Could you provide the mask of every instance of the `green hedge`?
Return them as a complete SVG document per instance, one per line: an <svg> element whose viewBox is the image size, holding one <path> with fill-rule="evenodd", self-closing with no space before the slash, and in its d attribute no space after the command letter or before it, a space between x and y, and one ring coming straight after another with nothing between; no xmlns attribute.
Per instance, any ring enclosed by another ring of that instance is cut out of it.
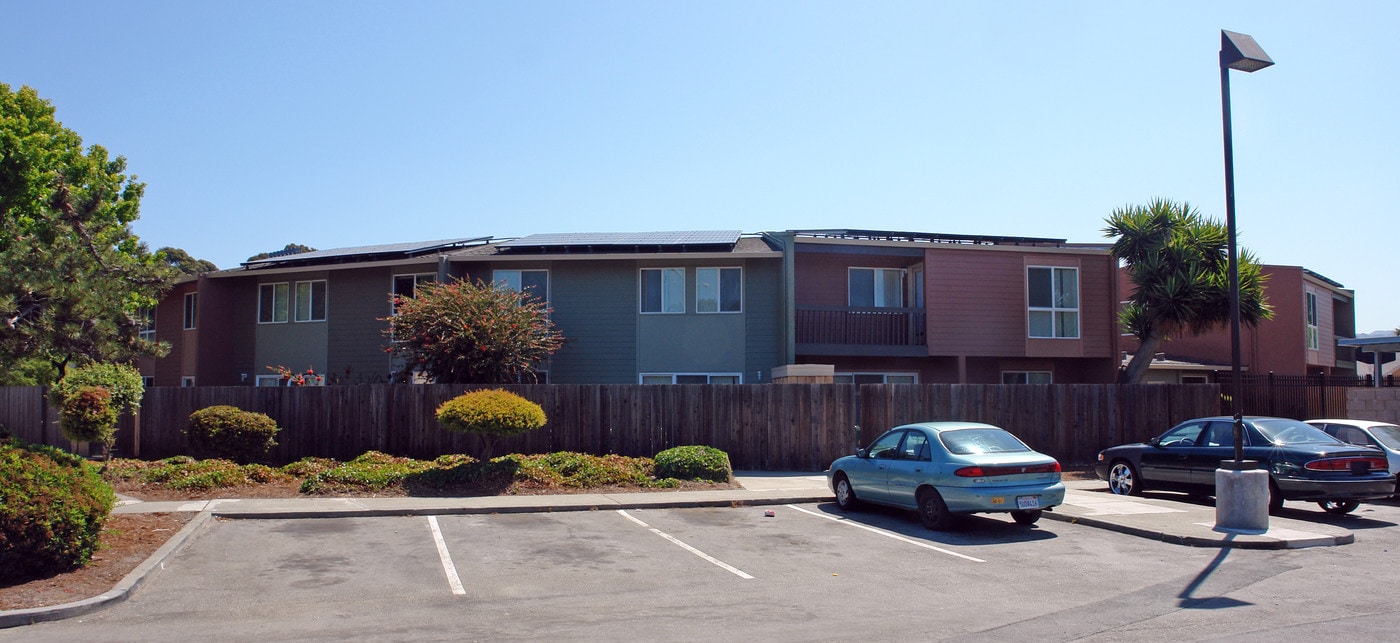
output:
<svg viewBox="0 0 1400 643"><path fill-rule="evenodd" d="M658 453L654 459L655 465L655 477L659 479L672 478L683 480L703 480L717 482L730 482L732 478L732 467L726 452L713 447L693 445L676 447Z"/></svg>
<svg viewBox="0 0 1400 643"><path fill-rule="evenodd" d="M207 458L221 458L247 463L261 459L276 444L275 437L280 429L272 418L264 414L242 410L232 406L221 405L203 408L191 414L186 432L191 448L197 456Z"/></svg>

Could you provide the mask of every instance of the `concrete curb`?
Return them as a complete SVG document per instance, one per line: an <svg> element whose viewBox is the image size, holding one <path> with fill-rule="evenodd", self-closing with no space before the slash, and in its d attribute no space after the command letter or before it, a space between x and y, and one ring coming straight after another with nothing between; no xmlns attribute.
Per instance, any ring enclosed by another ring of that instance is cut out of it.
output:
<svg viewBox="0 0 1400 643"><path fill-rule="evenodd" d="M1209 536L1196 536L1168 533L1162 530L1136 526L1089 516L1078 516L1046 511L1041 517L1061 522L1084 525L1171 544L1200 547L1270 550L1295 549L1322 546L1336 546L1354 543L1355 537L1351 532L1339 535L1309 534L1313 537L1284 539L1263 535L1246 535L1219 533Z"/></svg>
<svg viewBox="0 0 1400 643"><path fill-rule="evenodd" d="M830 500L830 493L780 496L770 495L761 497L702 500L627 499L620 500L607 497L581 502L569 502L523 505L445 507L441 506L345 509L295 510L243 510L233 506L216 506L207 511L217 517L229 519L285 519L386 517L435 515L440 516L463 515L571 512L628 509L664 509L710 507L735 507L817 502Z"/></svg>
<svg viewBox="0 0 1400 643"><path fill-rule="evenodd" d="M197 514L179 531L147 559L122 578L113 589L98 596L60 605L14 610L0 611L0 629L32 624L39 622L65 619L90 613L126 600L133 591L164 567L164 562L187 542L213 518L212 513L205 511Z"/></svg>

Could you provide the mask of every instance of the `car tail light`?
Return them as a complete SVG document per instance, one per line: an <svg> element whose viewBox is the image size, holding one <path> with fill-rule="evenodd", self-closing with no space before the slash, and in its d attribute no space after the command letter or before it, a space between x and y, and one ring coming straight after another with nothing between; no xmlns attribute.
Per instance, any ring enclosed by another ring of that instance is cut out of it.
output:
<svg viewBox="0 0 1400 643"><path fill-rule="evenodd" d="M1382 457L1363 457L1343 457L1314 460L1306 463L1303 468L1311 471L1328 472L1343 472L1364 473L1374 470L1388 470L1388 461Z"/></svg>
<svg viewBox="0 0 1400 643"><path fill-rule="evenodd" d="M992 466L985 467L979 466L964 467L956 470L954 474L959 477L994 477L998 476L1040 473L1058 473L1062 471L1060 464L1056 461L1046 464L1026 465Z"/></svg>

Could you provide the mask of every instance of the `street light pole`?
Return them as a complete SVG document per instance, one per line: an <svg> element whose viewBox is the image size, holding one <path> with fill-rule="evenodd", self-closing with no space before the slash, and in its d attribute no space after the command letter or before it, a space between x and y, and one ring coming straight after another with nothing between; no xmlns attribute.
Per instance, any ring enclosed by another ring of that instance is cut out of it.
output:
<svg viewBox="0 0 1400 643"><path fill-rule="evenodd" d="M1257 468L1258 462L1243 460L1241 324L1238 257L1235 208L1233 155L1229 81L1230 69L1252 72L1274 64L1250 36L1222 30L1219 58L1221 83L1228 246L1228 263L1231 316L1231 361L1232 365L1231 404L1233 416L1234 461L1222 461L1215 473L1216 501L1216 530L1239 533L1262 533L1268 530L1269 472Z"/></svg>
<svg viewBox="0 0 1400 643"><path fill-rule="evenodd" d="M1242 448L1243 432L1241 393L1242 381L1241 326L1238 258L1235 207L1232 126L1229 81L1229 70L1235 69L1247 72L1257 71L1274 63L1250 36L1222 30L1220 60L1226 211L1228 235L1228 263L1231 317L1231 362L1232 366L1231 405L1233 416L1234 466L1237 470L1254 467L1244 465Z"/></svg>

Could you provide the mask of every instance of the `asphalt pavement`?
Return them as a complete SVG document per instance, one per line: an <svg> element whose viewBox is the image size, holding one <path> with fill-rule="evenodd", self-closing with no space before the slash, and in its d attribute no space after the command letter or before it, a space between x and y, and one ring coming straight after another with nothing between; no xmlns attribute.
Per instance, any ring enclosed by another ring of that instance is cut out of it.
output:
<svg viewBox="0 0 1400 643"><path fill-rule="evenodd" d="M223 499L196 501L141 501L123 497L113 513L192 512L197 514L185 527L112 589L100 596L62 605L22 610L0 611L0 628L82 615L123 600L213 517L242 519L356 517L549 512L630 509L775 505L829 502L834 498L822 472L735 472L740 488L723 490L437 498L413 497L357 498ZM1342 545L1354 542L1354 533L1340 526L1298 518L1273 515L1266 532L1253 534L1229 533L1215 529L1215 508L1209 499L1190 498L1177 494L1153 494L1126 498L1109 493L1105 482L1096 480L1066 480L1066 503L1044 512L1042 518L1109 530L1184 546L1227 548L1279 549Z"/></svg>

